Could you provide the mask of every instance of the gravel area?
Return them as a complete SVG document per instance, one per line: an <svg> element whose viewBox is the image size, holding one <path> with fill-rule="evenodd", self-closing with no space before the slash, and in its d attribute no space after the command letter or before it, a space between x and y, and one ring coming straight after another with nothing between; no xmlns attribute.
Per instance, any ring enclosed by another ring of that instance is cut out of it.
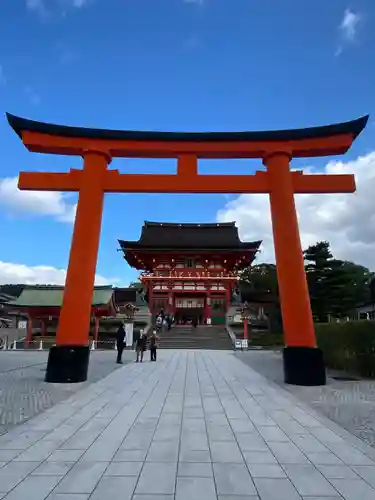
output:
<svg viewBox="0 0 375 500"><path fill-rule="evenodd" d="M44 382L45 370L49 351L0 351L0 435L12 427L28 420L89 385L105 377L120 366L115 363L116 352L112 351L96 351L91 353L88 381L77 384L48 384ZM124 364L133 359L135 353L127 351L123 356Z"/></svg>
<svg viewBox="0 0 375 500"><path fill-rule="evenodd" d="M331 377L344 374L328 371L327 385L323 387L303 387L288 385L283 382L283 375L282 356L279 351L259 351L237 352L236 356L246 364L290 392L298 398L308 404L316 410L375 448L375 380L338 381Z"/></svg>

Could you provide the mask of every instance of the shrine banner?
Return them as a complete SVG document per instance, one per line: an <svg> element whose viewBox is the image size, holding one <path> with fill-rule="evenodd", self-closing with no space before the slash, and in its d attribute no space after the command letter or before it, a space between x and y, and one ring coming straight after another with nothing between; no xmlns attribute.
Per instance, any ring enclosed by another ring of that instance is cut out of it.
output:
<svg viewBox="0 0 375 500"><path fill-rule="evenodd" d="M133 323L126 323L125 326L126 338L125 336L127 346L132 346L133 344L133 327L134 327Z"/></svg>

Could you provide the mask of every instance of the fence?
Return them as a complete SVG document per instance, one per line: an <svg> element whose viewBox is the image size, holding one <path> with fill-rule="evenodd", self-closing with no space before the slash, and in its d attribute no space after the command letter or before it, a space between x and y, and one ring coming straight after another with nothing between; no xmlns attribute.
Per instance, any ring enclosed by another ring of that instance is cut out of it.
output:
<svg viewBox="0 0 375 500"><path fill-rule="evenodd" d="M27 343L26 342L25 338L18 340L8 341L5 337L0 340L0 350L13 350L11 351L18 350L43 351L49 350L55 343L55 339L49 339L49 338L34 340ZM90 351L101 350L116 350L116 341L96 341L90 340ZM128 345L128 349L131 349L132 347Z"/></svg>

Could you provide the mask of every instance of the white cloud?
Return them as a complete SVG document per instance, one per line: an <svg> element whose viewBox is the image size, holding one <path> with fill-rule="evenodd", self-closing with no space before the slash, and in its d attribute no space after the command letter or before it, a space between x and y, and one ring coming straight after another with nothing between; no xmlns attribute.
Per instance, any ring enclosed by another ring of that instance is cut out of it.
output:
<svg viewBox="0 0 375 500"><path fill-rule="evenodd" d="M71 5L76 8L82 8L87 5L88 1L89 0L71 0Z"/></svg>
<svg viewBox="0 0 375 500"><path fill-rule="evenodd" d="M26 0L26 8L30 11L35 13L42 18L46 18L57 9L60 10L64 15L67 9L80 9L88 5L89 1L90 0L31 0Z"/></svg>
<svg viewBox="0 0 375 500"><path fill-rule="evenodd" d="M26 6L28 10L36 13L40 16L44 18L48 13L47 9L45 5L44 0L26 0Z"/></svg>
<svg viewBox="0 0 375 500"><path fill-rule="evenodd" d="M184 0L184 3L191 4L199 5L199 6L203 5L204 0Z"/></svg>
<svg viewBox="0 0 375 500"><path fill-rule="evenodd" d="M0 284L24 284L33 285L40 284L61 285L65 285L66 270L50 266L45 266L41 265L37 266L27 266L23 264L4 262L0 261ZM106 278L96 274L95 281L95 285L108 285L120 282L118 278Z"/></svg>
<svg viewBox="0 0 375 500"><path fill-rule="evenodd" d="M360 21L360 15L353 12L348 8L344 11L344 15L339 28L344 38L349 41L354 41L356 34L358 25Z"/></svg>
<svg viewBox="0 0 375 500"><path fill-rule="evenodd" d="M336 49L335 54L337 56L341 54L345 44L356 42L355 41L361 19L361 15L350 10L348 7L344 12L343 17L340 24L338 28L339 29L340 39L339 44Z"/></svg>
<svg viewBox="0 0 375 500"><path fill-rule="evenodd" d="M13 178L8 178L0 179L0 206L4 207L6 211L13 215L44 216L51 216L61 222L66 222L70 223L74 221L76 210L76 205L68 202L68 196L60 192L28 191L20 191L18 188L18 177Z"/></svg>
<svg viewBox="0 0 375 500"><path fill-rule="evenodd" d="M320 240L330 241L333 254L338 258L350 260L375 270L375 198L374 194L375 176L375 151L348 163L340 162L329 162L323 172L336 174L351 173L355 174L357 189L355 194L330 194L296 195L296 202L300 225L301 239L303 248ZM258 258L259 261L274 262L273 240L268 195L254 195L241 195L234 200L227 203L223 209L218 212L217 217L218 222L237 221L242 240L263 240L262 252Z"/></svg>

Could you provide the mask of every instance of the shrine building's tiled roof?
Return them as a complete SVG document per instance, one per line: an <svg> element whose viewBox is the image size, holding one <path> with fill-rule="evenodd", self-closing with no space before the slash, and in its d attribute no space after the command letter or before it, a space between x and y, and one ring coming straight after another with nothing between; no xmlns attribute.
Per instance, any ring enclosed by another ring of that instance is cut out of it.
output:
<svg viewBox="0 0 375 500"><path fill-rule="evenodd" d="M118 240L122 251L130 250L153 249L187 249L218 250L222 249L231 250L250 250L257 251L262 241L248 242L242 242L239 237L237 228L234 222L222 223L207 223L203 224L189 223L162 223L145 221L139 241L134 241Z"/></svg>
<svg viewBox="0 0 375 500"><path fill-rule="evenodd" d="M64 288L63 286L43 285L38 285L34 286L26 286L18 298L8 304L18 308L26 307L28 308L37 307L61 307L62 303ZM103 306L109 304L112 298L113 292L112 286L95 286L93 293L92 306L94 307Z"/></svg>

